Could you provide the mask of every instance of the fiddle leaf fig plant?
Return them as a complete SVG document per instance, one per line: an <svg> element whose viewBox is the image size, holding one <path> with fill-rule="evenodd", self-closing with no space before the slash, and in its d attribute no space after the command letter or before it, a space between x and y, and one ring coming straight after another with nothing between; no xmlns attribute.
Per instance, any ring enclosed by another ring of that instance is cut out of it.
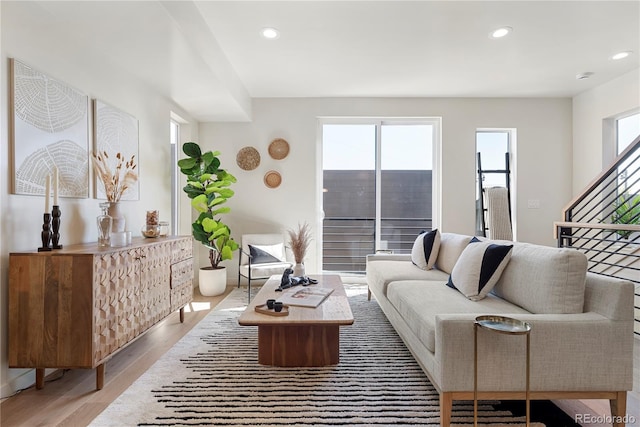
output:
<svg viewBox="0 0 640 427"><path fill-rule="evenodd" d="M195 239L205 245L209 250L209 256L211 268L215 269L224 268L219 264L223 261L232 259L233 253L239 246L231 236L231 230L219 217L230 212L230 208L222 205L235 194L230 187L237 179L231 174L220 168L219 152L208 151L204 153L196 142L188 142L183 145L183 151L187 157L178 161L178 165L181 171L187 178L187 185L182 189L191 200L191 205L199 214L198 218L192 223L192 233Z"/></svg>

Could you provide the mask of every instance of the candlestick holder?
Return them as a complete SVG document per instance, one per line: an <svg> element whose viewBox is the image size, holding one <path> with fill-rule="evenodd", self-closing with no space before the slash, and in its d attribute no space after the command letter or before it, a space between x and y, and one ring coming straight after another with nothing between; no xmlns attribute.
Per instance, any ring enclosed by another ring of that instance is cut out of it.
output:
<svg viewBox="0 0 640 427"><path fill-rule="evenodd" d="M52 249L61 249L64 247L59 244L60 235L59 231L61 219L61 211L58 205L53 205L52 214L52 236L51 234Z"/></svg>
<svg viewBox="0 0 640 427"><path fill-rule="evenodd" d="M52 250L50 246L51 235L50 226L51 218L51 214L47 212L48 213L44 213L43 220L42 230L41 235L42 243L42 247L38 248L38 252L48 251Z"/></svg>

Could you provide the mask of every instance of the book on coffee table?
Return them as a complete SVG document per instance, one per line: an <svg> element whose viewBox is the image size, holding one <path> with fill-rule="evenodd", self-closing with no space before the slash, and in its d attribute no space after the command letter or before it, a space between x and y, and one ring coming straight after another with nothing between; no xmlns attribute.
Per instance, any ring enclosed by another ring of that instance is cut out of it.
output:
<svg viewBox="0 0 640 427"><path fill-rule="evenodd" d="M286 305L293 306L311 307L313 308L318 306L333 292L333 288L316 287L309 286L286 291L278 300L279 301Z"/></svg>

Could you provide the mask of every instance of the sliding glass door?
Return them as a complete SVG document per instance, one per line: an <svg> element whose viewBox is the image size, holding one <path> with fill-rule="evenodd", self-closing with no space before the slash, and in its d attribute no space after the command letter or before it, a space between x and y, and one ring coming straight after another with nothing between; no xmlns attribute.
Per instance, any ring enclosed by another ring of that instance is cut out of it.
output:
<svg viewBox="0 0 640 427"><path fill-rule="evenodd" d="M322 128L323 158L323 271L361 272L365 269L366 255L379 250L387 250L396 253L409 253L416 236L422 229L430 229L432 225L432 155L434 124L430 122L371 121L363 123L325 123Z"/></svg>

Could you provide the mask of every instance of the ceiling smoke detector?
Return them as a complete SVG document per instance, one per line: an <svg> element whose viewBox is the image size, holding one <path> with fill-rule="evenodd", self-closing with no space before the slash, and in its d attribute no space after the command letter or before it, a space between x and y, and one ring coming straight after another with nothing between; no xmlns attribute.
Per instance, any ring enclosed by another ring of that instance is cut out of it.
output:
<svg viewBox="0 0 640 427"><path fill-rule="evenodd" d="M587 79L591 77L594 73L592 72L584 72L576 75L576 79L579 80Z"/></svg>

